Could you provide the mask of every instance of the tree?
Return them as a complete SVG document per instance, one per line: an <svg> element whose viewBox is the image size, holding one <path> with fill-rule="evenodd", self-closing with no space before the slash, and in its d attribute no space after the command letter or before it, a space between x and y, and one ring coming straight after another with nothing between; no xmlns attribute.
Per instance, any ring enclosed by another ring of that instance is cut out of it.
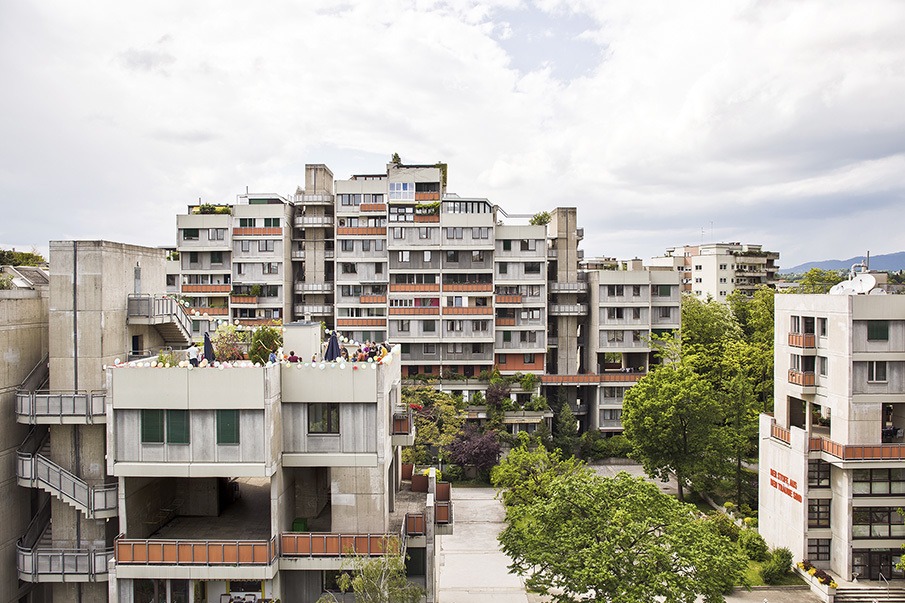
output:
<svg viewBox="0 0 905 603"><path fill-rule="evenodd" d="M830 270L825 270L817 268L810 268L801 278L797 287L792 292L799 294L826 294L832 286L846 279L840 271Z"/></svg>
<svg viewBox="0 0 905 603"><path fill-rule="evenodd" d="M726 441L726 449L732 460L734 478L735 502L742 504L745 498L756 499L756 492L752 494L746 486L750 481L750 472L745 466L746 462L757 456L758 434L758 415L761 408L754 390L754 379L747 373L748 359L752 356L748 352L759 347L741 342L735 342L729 347L724 362L731 366L725 372L730 375L724 391L717 395L721 401L724 423L722 431Z"/></svg>
<svg viewBox="0 0 905 603"><path fill-rule="evenodd" d="M696 518L696 510L659 491L653 483L621 473L614 478L604 478L585 470L560 472L544 477L544 486L538 494L513 504L506 502L506 526L499 536L501 548L512 560L509 570L527 578L525 586L560 603L583 601L606 601L624 603L646 603L657 598L683 603L691 603L701 594L706 602L724 601L722 594L742 579L741 572L747 563L738 548L706 522ZM506 459L499 473L508 471Z"/></svg>
<svg viewBox="0 0 905 603"><path fill-rule="evenodd" d="M579 473L590 475L591 471L582 461L574 457L564 458L559 450L548 452L543 446L532 449L526 446L520 446L511 450L504 460L491 471L491 483L500 490L500 497L507 509L514 506L531 503L548 495L554 481L563 476Z"/></svg>
<svg viewBox="0 0 905 603"><path fill-rule="evenodd" d="M47 260L34 249L30 252L21 252L14 249L8 250L0 249L0 265L25 266L38 266L47 264Z"/></svg>
<svg viewBox="0 0 905 603"><path fill-rule="evenodd" d="M282 344L283 339L281 330L277 328L268 326L263 326L256 329L252 334L249 349L249 358L252 362L264 364L268 362L270 353L275 352Z"/></svg>
<svg viewBox="0 0 905 603"><path fill-rule="evenodd" d="M350 557L351 563L343 562L343 571L336 579L341 592L353 592L356 603L419 603L422 599L424 592L422 588L408 581L406 577L405 559L400 555L388 554L374 557L355 555ZM318 603L335 603L340 600L332 593L327 593L318 599ZM395 546L398 550L398 542Z"/></svg>
<svg viewBox="0 0 905 603"><path fill-rule="evenodd" d="M681 311L682 326L681 330L683 347L694 346L708 346L718 344L726 339L738 339L741 335L741 331L730 310L729 306L711 299L702 301L691 295L684 295L682 300Z"/></svg>
<svg viewBox="0 0 905 603"><path fill-rule="evenodd" d="M752 343L769 344L772 349L774 329L774 302L775 290L765 286L759 286L750 298L739 290L735 290L726 297L732 313L740 327L745 340Z"/></svg>
<svg viewBox="0 0 905 603"><path fill-rule="evenodd" d="M448 457L451 461L461 466L472 465L484 476L497 464L501 451L501 446L496 431L480 432L475 426L467 426L464 432L459 435L446 449Z"/></svg>
<svg viewBox="0 0 905 603"><path fill-rule="evenodd" d="M554 447L560 449L564 455L571 456L575 454L577 450L579 441L578 428L578 422L569 404L563 403L556 417L555 427L553 441Z"/></svg>
<svg viewBox="0 0 905 603"><path fill-rule="evenodd" d="M541 211L533 216L530 220L530 225L548 225L552 218L550 213L546 211Z"/></svg>
<svg viewBox="0 0 905 603"><path fill-rule="evenodd" d="M242 342L242 337L237 328L233 325L226 323L220 325L211 337L211 340L215 350L216 360L223 362L241 359L243 357Z"/></svg>
<svg viewBox="0 0 905 603"><path fill-rule="evenodd" d="M403 402L414 409L414 419L416 430L414 445L403 450L403 457L406 462L421 463L431 463L435 454L452 443L461 432L465 421L464 406L459 399L428 386L403 387L402 394Z"/></svg>
<svg viewBox="0 0 905 603"><path fill-rule="evenodd" d="M398 153L394 152L391 158L391 163L396 165L398 166L402 164L401 158L400 157Z"/></svg>
<svg viewBox="0 0 905 603"><path fill-rule="evenodd" d="M684 485L691 480L697 479L707 482L725 468L721 454L724 439L720 430L721 412L713 390L709 383L694 372L684 362L660 367L650 373L628 390L624 398L622 420L625 436L631 441L633 448L632 456L641 461L648 475L667 481L671 472L675 474L678 484L679 499L684 501Z"/></svg>

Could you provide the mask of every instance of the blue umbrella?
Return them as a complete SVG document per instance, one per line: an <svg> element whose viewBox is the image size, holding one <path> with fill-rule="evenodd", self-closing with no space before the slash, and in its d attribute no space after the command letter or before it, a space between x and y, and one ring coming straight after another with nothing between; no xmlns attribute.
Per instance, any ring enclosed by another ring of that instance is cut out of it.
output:
<svg viewBox="0 0 905 603"><path fill-rule="evenodd" d="M204 351L204 356L208 361L209 363L213 363L215 359L215 353L213 345L210 336L209 332L205 332L203 345Z"/></svg>
<svg viewBox="0 0 905 603"><path fill-rule="evenodd" d="M338 359L341 355L341 350L336 333L334 331L331 335L325 352L324 359L329 362Z"/></svg>

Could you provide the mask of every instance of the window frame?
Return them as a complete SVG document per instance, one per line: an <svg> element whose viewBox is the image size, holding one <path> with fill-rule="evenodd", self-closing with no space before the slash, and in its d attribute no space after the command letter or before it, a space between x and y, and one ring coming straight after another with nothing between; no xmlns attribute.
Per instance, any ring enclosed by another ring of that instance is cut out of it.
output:
<svg viewBox="0 0 905 603"><path fill-rule="evenodd" d="M340 435L340 418L339 403L332 403L308 403L307 408L307 435Z"/></svg>
<svg viewBox="0 0 905 603"><path fill-rule="evenodd" d="M216 409L216 439L217 445L239 445L241 440L240 427L240 414L238 409Z"/></svg>

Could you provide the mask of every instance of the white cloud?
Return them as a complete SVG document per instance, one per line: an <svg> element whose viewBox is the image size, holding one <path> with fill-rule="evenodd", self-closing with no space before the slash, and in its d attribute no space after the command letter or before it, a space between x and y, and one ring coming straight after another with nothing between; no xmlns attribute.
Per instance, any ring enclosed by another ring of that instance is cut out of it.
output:
<svg viewBox="0 0 905 603"><path fill-rule="evenodd" d="M578 206L588 254L648 257L669 246L711 237L729 239L764 243L783 253L783 263L899 250L896 230L905 187L905 115L898 106L905 95L905 4L878 0L855 3L685 2L477 1L473 0L309 3L161 2L141 7L109 1L77 6L57 0L38 4L6 3L0 10L0 66L8 93L0 97L0 192L6 209L0 239L23 248L66 237L100 237L153 245L173 242L176 212L192 199L227 200L249 188L288 193L303 179L303 163L328 161L338 177L378 170L394 150L410 161L448 161L451 190L491 198L512 213L528 213L560 204ZM551 42L525 44L520 36L551 31Z"/></svg>

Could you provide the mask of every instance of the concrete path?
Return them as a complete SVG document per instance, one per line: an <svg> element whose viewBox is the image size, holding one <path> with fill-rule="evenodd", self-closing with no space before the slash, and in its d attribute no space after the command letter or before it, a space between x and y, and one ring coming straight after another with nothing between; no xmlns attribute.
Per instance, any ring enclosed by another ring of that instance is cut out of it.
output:
<svg viewBox="0 0 905 603"><path fill-rule="evenodd" d="M504 526L504 513L501 503L494 498L496 492L491 488L452 488L455 521L453 534L441 536L439 563L438 598L440 603L529 603L521 578L508 573L507 566L510 560L499 550L497 536Z"/></svg>

